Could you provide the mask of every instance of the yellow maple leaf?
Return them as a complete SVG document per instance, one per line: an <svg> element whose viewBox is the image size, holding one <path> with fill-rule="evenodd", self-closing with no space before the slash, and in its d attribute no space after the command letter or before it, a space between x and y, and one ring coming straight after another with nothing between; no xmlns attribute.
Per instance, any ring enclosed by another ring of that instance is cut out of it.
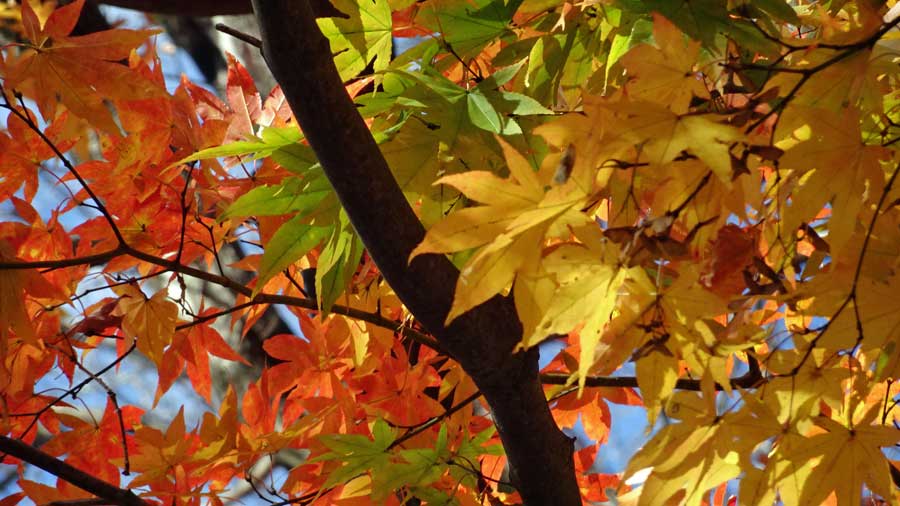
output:
<svg viewBox="0 0 900 506"><path fill-rule="evenodd" d="M724 184L730 188L733 175L730 150L732 145L744 137L737 128L717 122L712 115L679 115L660 105L648 102L623 102L609 106L619 113L621 120L621 142L627 142L637 147L645 159L654 165L662 165L673 161L685 152L695 156L708 165Z"/></svg>
<svg viewBox="0 0 900 506"><path fill-rule="evenodd" d="M637 268L627 268L618 264L619 251L617 246L603 238L599 228L594 223L571 229L580 242L558 246L542 260L542 267L554 277L558 286L546 304L539 323L535 326L533 331L524 335L522 345L526 347L536 345L552 334L566 334L577 329L580 349L577 376L580 390L584 387L585 379L595 362L597 350L605 329L612 319L619 300L620 289L627 280L645 278L644 272Z"/></svg>
<svg viewBox="0 0 900 506"><path fill-rule="evenodd" d="M162 366L163 354L165 348L171 343L177 322L178 308L176 304L171 301L167 300L166 290L161 290L148 299L136 285L123 285L115 289L120 296L114 315L122 316L122 330L127 336L136 340L138 349L160 368Z"/></svg>
<svg viewBox="0 0 900 506"><path fill-rule="evenodd" d="M186 436L186 426L184 418L184 408L182 407L172 421L164 434L158 429L146 426L136 427L134 437L135 444L137 451L130 455L131 469L138 474L131 482L136 487L146 486L160 480L168 483L172 475L180 475L184 479L184 463L193 458L192 445L193 439Z"/></svg>
<svg viewBox="0 0 900 506"><path fill-rule="evenodd" d="M774 449L763 460L765 467L760 469L753 465L744 466L745 476L740 480L740 505L774 504L777 496L785 506L797 506L804 479L812 469L814 461L797 462L787 459L806 439L798 432L796 419L790 419L788 423L782 423L770 409L752 395L743 395L749 409L755 416L751 418L744 417L745 423L735 427L739 430L756 432L759 440L777 435Z"/></svg>
<svg viewBox="0 0 900 506"><path fill-rule="evenodd" d="M666 425L632 458L625 472L626 479L641 471L649 471L636 504L642 506L652 506L670 504L700 505L707 497L710 489L740 475L749 464L750 451L763 440L777 433L781 429L773 418L752 401L737 413L718 414L714 406L697 393L681 391L674 394L666 406L666 416L681 419L680 423Z"/></svg>
<svg viewBox="0 0 900 506"><path fill-rule="evenodd" d="M708 97L709 93L702 79L694 69L701 42L688 40L675 25L659 14L654 14L653 34L657 47L647 44L641 44L633 48L619 60L627 70L628 83L625 85L626 93L632 97L665 105L676 114L687 113L692 97Z"/></svg>
<svg viewBox="0 0 900 506"><path fill-rule="evenodd" d="M453 304L447 317L447 323L506 289L524 264L538 266L536 261L527 262L529 258L539 255L546 231L554 221L578 208L586 196L572 185L555 186L545 193L544 187L524 157L500 139L501 146L506 154L510 177L505 180L487 171L475 171L443 177L435 183L453 186L471 200L485 205L456 211L431 228L424 239L411 253L410 258L426 253L448 253L481 247L462 268L456 287ZM571 218L576 221L585 221L586 217L576 211Z"/></svg>
<svg viewBox="0 0 900 506"><path fill-rule="evenodd" d="M678 360L669 352L663 348L655 350L638 359L636 365L636 372L638 384L647 410L648 422L651 426L655 423L664 399L668 398L674 390L679 373L679 367Z"/></svg>
<svg viewBox="0 0 900 506"><path fill-rule="evenodd" d="M840 362L834 359L834 354L823 348L815 348L802 364L795 374L790 374L794 368L801 363L804 352L796 350L779 350L768 357L767 366L770 371L779 376L773 377L766 389L765 402L783 421L806 418L811 414L805 409L817 409L820 401L835 409L840 409L844 399L844 392L842 384L850 375L850 371L842 367L833 367ZM809 403L813 398L815 403Z"/></svg>
<svg viewBox="0 0 900 506"><path fill-rule="evenodd" d="M794 121L806 123L795 130L793 136L803 140L786 151L779 161L780 168L794 171L791 178L795 185L791 193L791 204L784 207L782 226L784 230L795 230L803 223L811 220L830 202L833 217L828 224L828 240L833 255L839 255L855 230L859 215L869 207L865 204L879 196L884 185L884 174L879 161L889 158L889 150L880 146L865 144L861 131L859 111L849 108L837 114L824 109L793 106L788 110Z"/></svg>
<svg viewBox="0 0 900 506"><path fill-rule="evenodd" d="M538 246L543 235L543 229L535 228L523 234L503 234L487 246L479 250L462 268L457 283L453 303L447 318L447 323L472 308L486 301L506 288L513 280L518 269L527 261L528 257L539 253Z"/></svg>
<svg viewBox="0 0 900 506"><path fill-rule="evenodd" d="M522 155L504 141L497 138L506 155L511 179L503 179L487 171L475 171L447 176L436 181L435 185L446 184L454 187L472 200L486 205L478 207L466 208L452 213L429 230L425 238L411 253L410 260L421 254L430 253L450 253L482 246L495 240L504 232L510 223L526 209L536 206L544 196L544 191L531 167Z"/></svg>
<svg viewBox="0 0 900 506"><path fill-rule="evenodd" d="M836 494L838 506L854 506L859 504L864 484L875 493L883 497L890 497L891 483L889 464L881 450L900 441L900 431L892 427L869 425L880 410L877 404L859 425L846 427L828 418L820 417L815 422L827 432L809 437L790 457L791 461L803 463L813 459L819 459L817 464L803 482L803 487L799 502L801 506L820 505L832 491Z"/></svg>

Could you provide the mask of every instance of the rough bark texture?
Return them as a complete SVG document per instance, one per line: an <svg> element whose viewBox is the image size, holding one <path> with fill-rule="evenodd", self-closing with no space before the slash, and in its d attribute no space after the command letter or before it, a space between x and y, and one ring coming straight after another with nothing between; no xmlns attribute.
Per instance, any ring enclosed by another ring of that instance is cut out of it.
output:
<svg viewBox="0 0 900 506"><path fill-rule="evenodd" d="M425 325L473 378L490 405L505 448L516 477L516 484L527 506L557 505L566 506L582 504L574 473L572 442L556 427L539 382L536 350L513 355L512 350L521 338L521 329L512 300L498 296L454 321L449 327L444 325L459 272L443 255L424 255L407 264L409 254L425 235L424 229L399 188L368 129L345 92L333 62L329 45L315 23L315 15L307 2L292 0L253 0L267 61L360 237L391 286L417 319Z"/></svg>

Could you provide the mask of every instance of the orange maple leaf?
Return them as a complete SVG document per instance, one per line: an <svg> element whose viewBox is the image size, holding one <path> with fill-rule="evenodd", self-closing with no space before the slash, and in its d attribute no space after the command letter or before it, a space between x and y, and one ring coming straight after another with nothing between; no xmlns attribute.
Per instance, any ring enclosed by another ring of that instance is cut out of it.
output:
<svg viewBox="0 0 900 506"><path fill-rule="evenodd" d="M59 433L41 449L55 456L69 454L69 461L75 459L86 468L90 467L95 475L106 477L118 477L116 462L124 456L123 430L131 430L133 426L139 423L144 411L135 406L123 406L120 410L109 400L100 420L93 419L89 420L64 412L57 415L71 430ZM101 469L106 472L99 473Z"/></svg>
<svg viewBox="0 0 900 506"><path fill-rule="evenodd" d="M10 114L7 121L6 135L0 133L0 195L12 195L24 184L24 200L32 201L38 189L38 175L42 162L55 156L51 147L16 115ZM62 115L53 121L44 133L61 151L66 151L74 144L74 140L63 138L63 131L66 127L68 116ZM23 114L30 115L29 110L22 110Z"/></svg>
<svg viewBox="0 0 900 506"><path fill-rule="evenodd" d="M10 65L7 86L23 91L36 101L43 117L49 119L55 116L57 101L78 116L87 120L93 125L108 132L119 133L118 128L105 104L106 100L124 100L164 96L165 90L120 62L127 59L132 50L141 45L146 38L160 32L156 30L136 30L114 29L78 36L69 36L79 17L84 0L77 0L53 12L42 26L29 2L22 3L22 21L26 40L25 51Z"/></svg>

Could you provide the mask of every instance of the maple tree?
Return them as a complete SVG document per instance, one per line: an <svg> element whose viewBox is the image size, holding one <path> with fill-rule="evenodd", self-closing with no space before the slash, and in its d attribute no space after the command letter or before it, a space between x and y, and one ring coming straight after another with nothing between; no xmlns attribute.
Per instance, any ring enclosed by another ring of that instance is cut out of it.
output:
<svg viewBox="0 0 900 506"><path fill-rule="evenodd" d="M152 29L76 30L84 0L56 4L31 1L0 8L15 39L0 51L0 106L8 113L0 142L0 199L9 213L0 226L0 452L19 474L18 485L0 503L73 504L225 504L242 478L270 504L459 504L812 505L896 504L900 499L898 394L892 385L900 370L900 236L898 10L893 1L824 2L752 0L730 2L477 0L196 1L115 0L107 3L172 14L256 13L262 35L234 34L260 49L280 86L262 97L243 65L230 57L224 99L185 78L168 92ZM182 375L212 409L193 425L181 411L163 422L149 418L145 407L125 402L104 380L142 357L156 375L154 406ZM620 474L600 474L593 465L613 426L609 403L643 406L653 433ZM261 359L242 356L239 338L277 304L300 330L265 334ZM261 491L250 470L259 462L292 450L302 456L276 485ZM256 363L258 375L217 390L211 362ZM79 396L90 384L103 387L108 399L99 413L79 411ZM578 450L563 431L579 422L593 443ZM196 281L211 284L235 299L190 294ZM87 358L106 349L116 354L102 369L92 369ZM34 466L57 478L55 488L25 475ZM541 370L537 356L552 341L562 348ZM421 39L403 54L392 54L395 38ZM62 198L48 205L41 189L61 188ZM222 251L249 245L230 266ZM49 378L66 383L60 392L41 388Z"/></svg>

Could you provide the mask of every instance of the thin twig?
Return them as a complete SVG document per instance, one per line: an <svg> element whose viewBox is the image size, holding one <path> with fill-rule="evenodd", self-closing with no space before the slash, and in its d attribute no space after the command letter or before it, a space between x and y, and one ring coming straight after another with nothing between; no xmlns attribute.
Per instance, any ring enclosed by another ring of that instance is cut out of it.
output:
<svg viewBox="0 0 900 506"><path fill-rule="evenodd" d="M221 32L236 38L261 50L262 50L262 41L256 37L222 23L215 24L215 29Z"/></svg>
<svg viewBox="0 0 900 506"><path fill-rule="evenodd" d="M411 430L398 438L387 448L390 449L397 447L437 423L447 418L461 409L469 405L482 395L480 391L476 391L455 405L448 409L443 413L424 422L416 428Z"/></svg>

